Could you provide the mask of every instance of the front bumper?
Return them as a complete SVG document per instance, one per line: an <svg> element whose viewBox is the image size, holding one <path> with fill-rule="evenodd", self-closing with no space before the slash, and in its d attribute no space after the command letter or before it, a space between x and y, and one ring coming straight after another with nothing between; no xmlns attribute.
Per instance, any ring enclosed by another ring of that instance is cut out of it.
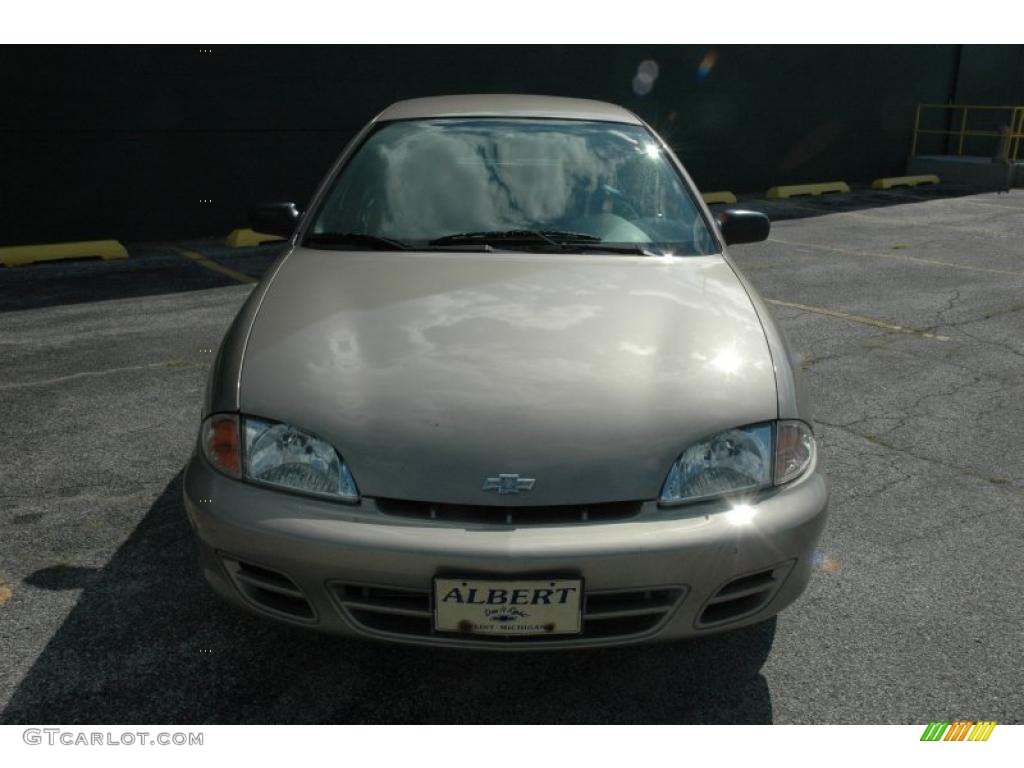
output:
<svg viewBox="0 0 1024 768"><path fill-rule="evenodd" d="M792 603L805 590L826 515L829 487L817 464L800 480L745 501L743 510L735 512L740 500L707 502L666 509L647 501L636 516L619 522L584 522L554 525L457 524L384 515L370 498L351 506L252 485L220 475L198 454L185 469L184 502L199 545L203 573L212 586L229 601L281 620L346 635L432 645L516 649L613 645L688 637L760 622ZM431 581L439 574L497 577L580 576L584 582L583 631L580 635L507 639L433 632L431 619Z"/></svg>

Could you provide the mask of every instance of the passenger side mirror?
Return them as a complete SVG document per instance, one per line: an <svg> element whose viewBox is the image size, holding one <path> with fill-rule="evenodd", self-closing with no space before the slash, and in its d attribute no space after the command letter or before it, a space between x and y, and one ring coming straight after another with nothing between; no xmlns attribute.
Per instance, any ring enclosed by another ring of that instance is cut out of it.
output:
<svg viewBox="0 0 1024 768"><path fill-rule="evenodd" d="M257 232L289 238L294 234L301 213L293 202L279 202L260 204L249 209L248 216L250 227Z"/></svg>
<svg viewBox="0 0 1024 768"><path fill-rule="evenodd" d="M748 243L764 241L768 238L770 231L770 220L765 214L753 211L736 209L728 209L717 214L716 220L727 245Z"/></svg>

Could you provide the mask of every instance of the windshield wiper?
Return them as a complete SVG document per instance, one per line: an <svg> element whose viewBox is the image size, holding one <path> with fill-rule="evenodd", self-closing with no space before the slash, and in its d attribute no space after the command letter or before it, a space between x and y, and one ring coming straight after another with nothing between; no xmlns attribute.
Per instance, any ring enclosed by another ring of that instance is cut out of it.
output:
<svg viewBox="0 0 1024 768"><path fill-rule="evenodd" d="M645 248L643 243L631 244L607 244L599 242L595 243L586 243L574 244L567 246L567 250L578 253L598 253L603 252L608 253L634 255L651 256L660 255Z"/></svg>
<svg viewBox="0 0 1024 768"><path fill-rule="evenodd" d="M641 244L604 244L600 238L583 233L552 230L511 230L507 231L473 232L451 234L429 241L428 246L439 249L448 248L471 247L489 251L492 244L509 246L514 245L546 245L567 252L600 252L645 255L651 255ZM347 246L377 250L412 250L413 246L399 240L371 234L350 232L344 233L329 232L308 235L303 241L304 245L317 246Z"/></svg>
<svg viewBox="0 0 1024 768"><path fill-rule="evenodd" d="M401 241L366 233L332 233L320 233L308 235L303 241L304 245L347 245L367 248L375 250L409 250L410 246Z"/></svg>
<svg viewBox="0 0 1024 768"><path fill-rule="evenodd" d="M550 230L510 230L506 231L470 232L447 235L430 241L431 246L445 246L465 244L529 245L546 244L570 253L599 252L648 256L653 254L641 244L618 244L604 243L599 237L577 232Z"/></svg>
<svg viewBox="0 0 1024 768"><path fill-rule="evenodd" d="M600 238L583 233L552 230L531 230L521 229L519 230L472 232L450 234L430 241L428 245L435 246L481 243L514 244L546 244L561 249L565 249L580 244L600 243Z"/></svg>

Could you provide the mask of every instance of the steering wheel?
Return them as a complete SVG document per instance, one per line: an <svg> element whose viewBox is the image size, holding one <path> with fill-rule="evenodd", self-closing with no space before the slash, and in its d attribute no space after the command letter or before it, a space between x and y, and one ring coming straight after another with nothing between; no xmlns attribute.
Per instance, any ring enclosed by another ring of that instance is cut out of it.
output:
<svg viewBox="0 0 1024 768"><path fill-rule="evenodd" d="M612 187L607 184L601 184L595 192L599 197L598 204L603 211L605 199L610 202L613 209L609 212L616 213L616 206L626 209L625 212L628 217L635 220L643 217L637 209L625 196L621 191Z"/></svg>

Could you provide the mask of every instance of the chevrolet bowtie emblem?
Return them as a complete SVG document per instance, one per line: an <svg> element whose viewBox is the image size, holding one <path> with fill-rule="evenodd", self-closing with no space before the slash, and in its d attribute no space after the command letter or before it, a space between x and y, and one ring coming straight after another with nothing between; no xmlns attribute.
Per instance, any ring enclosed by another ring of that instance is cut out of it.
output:
<svg viewBox="0 0 1024 768"><path fill-rule="evenodd" d="M500 474L496 477L490 477L485 480L482 489L484 491L497 491L499 495L512 494L517 494L531 490L535 483L535 479L529 478L522 478L517 474Z"/></svg>

